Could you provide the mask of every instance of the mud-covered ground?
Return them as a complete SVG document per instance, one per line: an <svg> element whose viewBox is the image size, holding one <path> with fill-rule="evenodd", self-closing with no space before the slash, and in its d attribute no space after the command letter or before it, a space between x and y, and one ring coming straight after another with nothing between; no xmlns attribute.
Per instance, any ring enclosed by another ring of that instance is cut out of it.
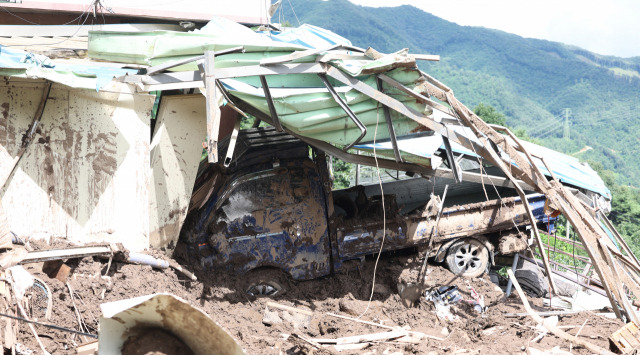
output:
<svg viewBox="0 0 640 355"><path fill-rule="evenodd" d="M365 349L340 352L359 354L476 354L521 354L528 346L541 350L550 350L555 347L569 352L571 344L549 334L537 343L531 342L539 333L530 317L506 317L507 313L526 312L515 292L509 299L488 277L468 280L457 278L445 268L437 265L429 265L428 286L457 285L464 300L470 299L469 285L483 296L488 309L481 315L463 301L452 308L457 321L438 320L432 303L421 297L414 307L407 308L398 294L399 279L411 281L419 267L415 253L385 254L380 260L376 273L376 285L373 297L369 304L375 262L373 258L347 272L316 280L301 282L284 282L287 292L272 299L249 297L242 289L248 278L195 270L199 280L194 283L173 269L155 270L150 267L113 262L107 271L107 261L91 257L66 261L73 271L67 280L80 299L74 303L91 333L97 334L101 303L155 293L169 293L180 297L204 311L221 326L250 354L319 354L338 353L332 346L319 350L291 334L299 335L305 338L334 338L383 332L389 329L330 316L326 313L341 314L367 321L424 333L443 340L428 338L416 344L387 341L375 342ZM608 349L608 336L623 326L622 322L587 312L560 317L559 325L573 335L584 325L579 337ZM48 284L53 293L53 312L50 323L64 327L78 329L78 321L67 285L42 273L42 264L30 264L27 269ZM54 354L75 354L77 346L92 339L57 330L35 326L47 350ZM267 301L313 311L310 322L291 321L281 310L278 315L284 322L271 325L262 324ZM40 354L39 348L25 323L20 323L17 342ZM532 299L532 305L539 311L551 310L542 306L542 299ZM587 350L574 345L570 350L575 354L589 354ZM194 268L183 260L185 267Z"/></svg>

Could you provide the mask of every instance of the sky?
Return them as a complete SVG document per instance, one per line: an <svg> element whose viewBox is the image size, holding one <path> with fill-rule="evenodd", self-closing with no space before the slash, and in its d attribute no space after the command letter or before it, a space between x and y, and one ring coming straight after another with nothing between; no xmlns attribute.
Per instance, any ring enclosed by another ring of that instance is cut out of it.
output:
<svg viewBox="0 0 640 355"><path fill-rule="evenodd" d="M640 0L540 0L534 1L514 0L349 0L360 5L377 7L386 6L412 5L441 18L462 25L492 28L519 35L523 37L545 39L575 45L596 53L624 57L640 56Z"/></svg>

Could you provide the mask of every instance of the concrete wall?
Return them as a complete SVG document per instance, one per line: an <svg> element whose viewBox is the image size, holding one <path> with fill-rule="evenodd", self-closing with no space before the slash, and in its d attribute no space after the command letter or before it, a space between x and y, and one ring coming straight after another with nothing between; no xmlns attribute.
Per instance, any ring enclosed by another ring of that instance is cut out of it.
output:
<svg viewBox="0 0 640 355"><path fill-rule="evenodd" d="M26 152L17 171L0 192L0 196L11 230L22 236L53 236L81 242L100 241L121 242L133 250L141 250L149 245L149 222L150 143L150 114L155 97L147 94L134 94L129 86L116 84L106 91L80 90L54 84L32 144ZM30 125L41 98L44 85L41 81L5 78L0 84L0 182L6 177L19 150L22 138Z"/></svg>
<svg viewBox="0 0 640 355"><path fill-rule="evenodd" d="M150 243L152 247L175 246L178 238L180 229L186 216L199 164L203 149L202 144L206 137L206 101L204 95L163 96L158 113L154 136L151 145L151 192L149 197L150 215Z"/></svg>

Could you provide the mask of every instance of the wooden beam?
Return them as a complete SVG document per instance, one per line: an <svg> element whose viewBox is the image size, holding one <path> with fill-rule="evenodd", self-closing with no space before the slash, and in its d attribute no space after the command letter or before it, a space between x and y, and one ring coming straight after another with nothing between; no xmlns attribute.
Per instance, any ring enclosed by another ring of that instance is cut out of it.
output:
<svg viewBox="0 0 640 355"><path fill-rule="evenodd" d="M207 143L208 163L218 163L218 140L220 125L221 114L218 105L215 69L214 63L215 61L215 54L211 51L205 51L204 69L205 81L206 110L207 124Z"/></svg>
<svg viewBox="0 0 640 355"><path fill-rule="evenodd" d="M35 263L53 260L58 260L74 258L82 258L88 256L101 256L99 255L107 256L112 255L114 251L110 246L91 246L89 247L83 247L64 249L59 249L39 251L33 251L28 253L25 258L20 261L19 264Z"/></svg>
<svg viewBox="0 0 640 355"><path fill-rule="evenodd" d="M391 86L403 92L404 93L413 97L419 101L429 106L438 110L449 114L453 114L450 108L443 105L430 99L425 96L410 89L401 83L390 77L384 74L378 74L377 76L386 83Z"/></svg>
<svg viewBox="0 0 640 355"><path fill-rule="evenodd" d="M416 60L435 61L440 61L440 55L436 55L420 54L411 54L415 59Z"/></svg>
<svg viewBox="0 0 640 355"><path fill-rule="evenodd" d="M640 261L635 255L630 248L624 239L619 233L615 227L609 219L602 212L598 212L598 215L600 218L611 232L616 240L622 247L624 251L628 254L628 257L634 261L636 267L640 268Z"/></svg>
<svg viewBox="0 0 640 355"><path fill-rule="evenodd" d="M605 243L603 238L601 238L597 241L600 243L600 248L602 249L607 260L614 270L614 279L616 286L616 290L618 293L618 298L622 306L630 320L636 324L640 324L640 320L634 310L625 293L621 280L622 276L618 270L614 259L610 252L608 245ZM637 291L638 287L634 282L632 282L626 286L630 288L631 290L634 285ZM640 292L636 291L638 297L640 297Z"/></svg>

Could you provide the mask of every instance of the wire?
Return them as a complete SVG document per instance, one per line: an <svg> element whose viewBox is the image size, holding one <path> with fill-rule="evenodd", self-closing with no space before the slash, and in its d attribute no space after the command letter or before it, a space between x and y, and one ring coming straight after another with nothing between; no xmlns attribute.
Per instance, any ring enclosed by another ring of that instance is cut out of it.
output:
<svg viewBox="0 0 640 355"><path fill-rule="evenodd" d="M292 5L290 0L287 0L297 21L298 22L298 26L302 25L301 24L297 16L293 7L293 5Z"/></svg>
<svg viewBox="0 0 640 355"><path fill-rule="evenodd" d="M29 44L9 45L3 47L17 47L36 46L40 46L40 45L44 46L57 45L65 42L75 37L83 26L84 26L89 17L89 14L88 14L83 22L70 37L65 38L65 39L58 42L50 43L39 43L35 44L31 43Z"/></svg>
<svg viewBox="0 0 640 355"><path fill-rule="evenodd" d="M26 22L35 25L39 25L41 24L30 21L15 14L7 9L3 6L0 6L1 9L6 12L13 16Z"/></svg>
<svg viewBox="0 0 640 355"><path fill-rule="evenodd" d="M371 292L367 305L366 309L357 317L357 319L361 318L368 310L372 301L373 296L375 288L375 283L378 264L381 256L385 240L386 234L386 217L385 200L383 187L378 160L376 152L376 140L379 123L379 112L380 104L378 101L376 110L377 116L376 123L373 140L373 152L381 192L381 196L383 216L383 220L382 239L379 251L376 260L374 267L372 283ZM375 234L374 239L375 241Z"/></svg>
<svg viewBox="0 0 640 355"><path fill-rule="evenodd" d="M22 20L30 24L37 25L42 25L39 23L33 22L22 17L10 11L3 6L0 6L1 9L6 12L13 16ZM91 8L91 4L92 5L97 1L93 0L92 0L88 7L77 17L70 21L60 25L62 25L62 26L71 24L77 20L81 19L82 16L86 13L87 9Z"/></svg>

